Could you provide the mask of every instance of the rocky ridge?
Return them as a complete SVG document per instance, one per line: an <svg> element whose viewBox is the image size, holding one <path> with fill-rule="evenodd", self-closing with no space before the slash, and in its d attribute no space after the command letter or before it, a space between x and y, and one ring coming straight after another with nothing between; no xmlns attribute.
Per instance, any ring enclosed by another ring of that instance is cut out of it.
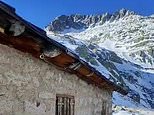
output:
<svg viewBox="0 0 154 115"><path fill-rule="evenodd" d="M134 12L123 9L113 14L108 13L100 15L73 15L67 16L63 15L57 18L48 25L45 29L48 35L52 35L54 36L58 35L63 36L67 36L67 40L71 44L73 40L80 40L85 44L84 47L80 47L80 44L76 44L80 49L84 49L88 48L95 54L94 58L96 59L111 73L126 84L129 90L129 94L127 96L123 96L114 92L113 97L113 103L120 105L135 107L139 107L154 108L154 65L154 44L153 46L154 38L154 16L144 16L138 15ZM89 55L84 52L80 51L80 55L85 57ZM64 37L60 37L65 41Z"/></svg>

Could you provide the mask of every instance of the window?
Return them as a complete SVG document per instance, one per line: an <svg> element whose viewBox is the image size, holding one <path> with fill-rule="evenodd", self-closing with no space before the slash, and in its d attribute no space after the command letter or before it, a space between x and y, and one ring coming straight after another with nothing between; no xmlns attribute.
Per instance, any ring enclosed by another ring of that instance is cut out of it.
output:
<svg viewBox="0 0 154 115"><path fill-rule="evenodd" d="M74 96L62 95L57 95L56 98L56 115L74 115L74 107L75 103Z"/></svg>
<svg viewBox="0 0 154 115"><path fill-rule="evenodd" d="M106 101L103 101L102 106L102 115L108 115L109 114L109 110L108 105Z"/></svg>

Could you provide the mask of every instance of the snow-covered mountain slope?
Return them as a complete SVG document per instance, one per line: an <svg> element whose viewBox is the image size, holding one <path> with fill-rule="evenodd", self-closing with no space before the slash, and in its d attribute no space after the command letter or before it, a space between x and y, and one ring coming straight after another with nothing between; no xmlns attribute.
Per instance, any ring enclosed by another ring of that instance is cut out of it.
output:
<svg viewBox="0 0 154 115"><path fill-rule="evenodd" d="M48 37L56 41L62 45L67 48L67 53L79 59L81 63L88 65L93 71L97 71L97 73L99 73L104 76L105 79L113 83L118 86L120 86L123 90L127 90L127 88L123 80L118 76L113 74L113 72L106 68L105 63L104 64L102 60L107 60L107 58L110 58L110 54L112 54L112 53L116 56L117 55L112 52L107 50L102 48L98 48L100 47L92 44L89 44L78 39L74 38L73 37L64 35L64 36L50 34L50 31L49 33L47 32ZM104 56L104 57L101 56L105 55ZM99 55L100 54L102 55ZM106 62L107 64L107 61Z"/></svg>
<svg viewBox="0 0 154 115"><path fill-rule="evenodd" d="M135 107L139 107L154 108L154 16L146 16L146 17L138 15L133 12L122 9L122 10L113 14L108 14L108 13L101 15L90 16L84 15L74 15L66 16L64 15L57 18L46 27L47 34L50 35L56 36L57 34L61 36L67 36L70 40L77 39L81 41L86 44L86 47L90 48L93 53L97 55L95 58L111 73L126 84L129 88L129 93L127 96L123 96L117 93L113 93L113 103L120 105ZM81 51L80 54L85 53ZM104 53L107 51L109 53Z"/></svg>
<svg viewBox="0 0 154 115"><path fill-rule="evenodd" d="M141 65L141 64L147 68L154 68L154 45L153 47L154 41L154 17L152 16L146 17L138 15L137 15L133 12L131 12L123 9L116 13L112 15L111 15L107 13L103 15L90 16L82 15L61 16L55 19L46 29L50 31L56 32L67 35L71 35L71 36L97 44L102 47L108 49L112 51L114 51L121 57L134 62Z"/></svg>
<svg viewBox="0 0 154 115"><path fill-rule="evenodd" d="M112 108L113 112L113 115L154 115L154 110L143 109L139 109L135 108L136 109L132 108L128 108L123 106L118 106L114 105Z"/></svg>

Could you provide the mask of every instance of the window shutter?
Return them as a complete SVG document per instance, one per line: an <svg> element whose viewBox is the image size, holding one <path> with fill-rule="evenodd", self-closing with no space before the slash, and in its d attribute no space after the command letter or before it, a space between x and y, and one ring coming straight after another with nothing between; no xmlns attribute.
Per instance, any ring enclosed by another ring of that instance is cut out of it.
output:
<svg viewBox="0 0 154 115"><path fill-rule="evenodd" d="M74 115L74 109L75 101L73 96L61 95L57 95L56 98L56 115Z"/></svg>
<svg viewBox="0 0 154 115"><path fill-rule="evenodd" d="M106 101L103 101L102 104L102 115L108 115L109 114L109 110L108 105Z"/></svg>

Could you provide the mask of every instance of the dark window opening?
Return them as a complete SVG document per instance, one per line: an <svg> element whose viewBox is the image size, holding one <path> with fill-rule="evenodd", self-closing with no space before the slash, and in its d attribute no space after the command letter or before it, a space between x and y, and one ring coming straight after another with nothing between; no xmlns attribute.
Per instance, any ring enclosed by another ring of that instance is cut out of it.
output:
<svg viewBox="0 0 154 115"><path fill-rule="evenodd" d="M109 111L108 105L106 101L103 101L102 106L102 115L108 115Z"/></svg>

